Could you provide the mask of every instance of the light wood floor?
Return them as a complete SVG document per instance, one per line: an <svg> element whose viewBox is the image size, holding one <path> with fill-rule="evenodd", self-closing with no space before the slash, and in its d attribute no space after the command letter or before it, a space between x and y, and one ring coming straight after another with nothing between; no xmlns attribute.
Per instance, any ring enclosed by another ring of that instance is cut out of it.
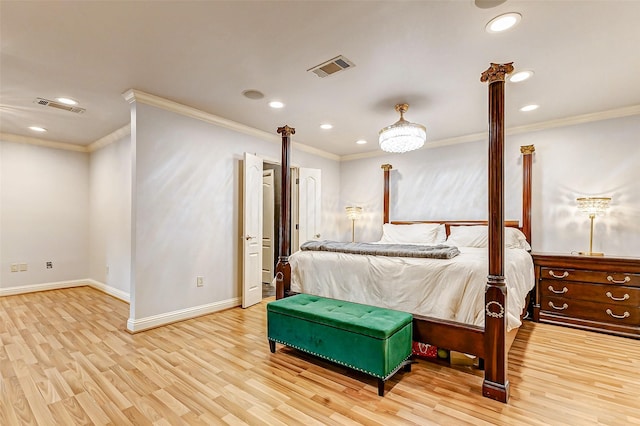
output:
<svg viewBox="0 0 640 426"><path fill-rule="evenodd" d="M481 397L481 373L463 367L453 368L420 360L410 373L400 373L387 383L385 397L377 397L376 380L278 345L277 353L270 354L266 339L265 302L245 310L237 308L132 335L124 331L129 305L87 287L0 298L0 425L41 424L181 425L186 424L419 424L472 425L493 424L604 424L617 425L640 424L640 341L525 321L510 352L511 400L506 405Z"/></svg>

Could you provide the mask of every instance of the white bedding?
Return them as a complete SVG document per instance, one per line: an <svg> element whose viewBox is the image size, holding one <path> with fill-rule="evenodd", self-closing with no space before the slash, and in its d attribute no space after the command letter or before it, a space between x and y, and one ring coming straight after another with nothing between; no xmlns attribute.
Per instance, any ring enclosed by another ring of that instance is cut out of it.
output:
<svg viewBox="0 0 640 426"><path fill-rule="evenodd" d="M433 259L374 256L312 251L299 251L290 256L289 261L292 267L291 284L292 291L361 303L480 326L484 326L484 296L488 271L487 248L459 247L461 254L451 259ZM534 270L531 255L525 250L505 247L505 278L508 288L507 311L507 331L521 326L520 315L524 307L526 295L534 286Z"/></svg>

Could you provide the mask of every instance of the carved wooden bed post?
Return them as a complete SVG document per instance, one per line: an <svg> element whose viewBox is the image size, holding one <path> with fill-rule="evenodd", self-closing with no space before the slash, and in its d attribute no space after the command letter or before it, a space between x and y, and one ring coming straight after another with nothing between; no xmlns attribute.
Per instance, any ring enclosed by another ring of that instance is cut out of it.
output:
<svg viewBox="0 0 640 426"><path fill-rule="evenodd" d="M532 183L532 157L535 150L534 145L529 145L525 146L521 146L520 151L523 156L523 207L522 229L530 245L532 243L531 226L531 205L532 195L531 191Z"/></svg>
<svg viewBox="0 0 640 426"><path fill-rule="evenodd" d="M290 291L290 285L291 267L288 260L290 253L290 221L291 199L290 170L289 160L290 148L290 135L295 134L295 129L286 125L277 129L277 133L282 134L282 154L281 167L282 171L281 200L281 220L279 230L279 256L275 271L276 281L276 299L284 298Z"/></svg>
<svg viewBox="0 0 640 426"><path fill-rule="evenodd" d="M506 324L507 289L504 276L504 143L504 85L505 75L513 71L512 63L502 64L492 64L481 76L481 82L489 81L489 159L488 182L489 191L488 242L489 271L485 296L485 376L482 387L484 396L506 403L509 396L509 383L507 377Z"/></svg>
<svg viewBox="0 0 640 426"><path fill-rule="evenodd" d="M384 164L380 167L384 170L384 186L383 209L383 223L389 223L389 210L390 212L389 203L389 185L390 171L392 168L392 164Z"/></svg>

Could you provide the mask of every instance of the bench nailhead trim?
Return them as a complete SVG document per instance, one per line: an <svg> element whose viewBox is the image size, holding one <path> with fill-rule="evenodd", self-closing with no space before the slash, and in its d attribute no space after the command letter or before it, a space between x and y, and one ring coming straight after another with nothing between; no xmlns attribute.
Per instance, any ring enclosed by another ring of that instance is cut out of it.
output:
<svg viewBox="0 0 640 426"><path fill-rule="evenodd" d="M381 376L377 374L360 368L349 364L339 360L333 359L324 355L313 352L308 350L289 343L287 343L277 339L270 339L270 340L299 350L313 355L333 362L350 368L355 370L360 371L385 381L395 374L397 371L403 364L411 355L408 356L395 367L390 374L385 377Z"/></svg>

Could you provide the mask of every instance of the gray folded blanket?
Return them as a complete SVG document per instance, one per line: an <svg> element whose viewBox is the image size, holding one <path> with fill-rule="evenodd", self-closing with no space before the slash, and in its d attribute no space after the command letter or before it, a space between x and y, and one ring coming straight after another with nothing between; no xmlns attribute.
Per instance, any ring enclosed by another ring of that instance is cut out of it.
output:
<svg viewBox="0 0 640 426"><path fill-rule="evenodd" d="M397 244L382 244L347 242L341 242L326 240L313 240L305 242L300 246L301 250L312 251L320 251L337 252L366 255L383 256L425 258L448 259L455 257L460 253L457 247L444 245L440 244L431 246L425 245Z"/></svg>

